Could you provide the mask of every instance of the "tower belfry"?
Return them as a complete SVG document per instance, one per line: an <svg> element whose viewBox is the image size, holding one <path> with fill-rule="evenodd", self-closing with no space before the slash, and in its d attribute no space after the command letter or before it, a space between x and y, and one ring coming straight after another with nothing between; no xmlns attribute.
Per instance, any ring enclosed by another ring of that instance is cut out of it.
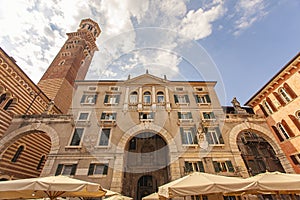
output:
<svg viewBox="0 0 300 200"><path fill-rule="evenodd" d="M67 33L68 39L58 53L38 83L38 85L40 88L49 98L53 100L56 106L60 108L63 113L66 113L71 105L73 89L75 80L84 80L93 57L94 52L98 50L96 44L96 38L101 34L101 30L97 23L90 19L85 19L81 21L77 32Z"/></svg>

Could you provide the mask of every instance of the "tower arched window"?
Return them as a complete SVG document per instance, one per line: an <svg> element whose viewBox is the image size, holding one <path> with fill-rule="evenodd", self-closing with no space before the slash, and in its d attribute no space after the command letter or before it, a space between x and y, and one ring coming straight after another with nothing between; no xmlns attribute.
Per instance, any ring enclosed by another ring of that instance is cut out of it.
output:
<svg viewBox="0 0 300 200"><path fill-rule="evenodd" d="M283 100L287 103L291 101L292 99L290 95L288 93L285 88L281 88L280 87L279 92Z"/></svg>
<svg viewBox="0 0 300 200"><path fill-rule="evenodd" d="M287 139L291 138L290 137L290 136L287 131L283 124L282 123L278 123L277 126L281 134Z"/></svg>
<svg viewBox="0 0 300 200"><path fill-rule="evenodd" d="M160 103L164 103L165 101L164 97L164 93L160 91L158 92L157 93L157 102Z"/></svg>
<svg viewBox="0 0 300 200"><path fill-rule="evenodd" d="M266 108L269 113L269 114L273 114L273 112L274 112L272 108L267 101L263 101L263 104L265 108Z"/></svg>
<svg viewBox="0 0 300 200"><path fill-rule="evenodd" d="M131 92L130 95L129 100L130 104L136 104L138 101L138 94L135 90L134 92Z"/></svg>
<svg viewBox="0 0 300 200"><path fill-rule="evenodd" d="M25 147L22 145L20 146L19 147L16 152L14 156L11 161L12 162L17 162L17 161L21 154L24 150Z"/></svg>
<svg viewBox="0 0 300 200"><path fill-rule="evenodd" d="M151 93L147 91L148 92L144 92L143 99L143 103L149 104L150 102L151 104Z"/></svg>

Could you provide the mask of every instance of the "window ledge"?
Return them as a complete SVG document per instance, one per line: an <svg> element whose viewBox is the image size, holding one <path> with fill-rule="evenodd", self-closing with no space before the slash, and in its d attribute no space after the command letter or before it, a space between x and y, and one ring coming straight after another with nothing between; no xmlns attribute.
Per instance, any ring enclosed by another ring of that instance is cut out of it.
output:
<svg viewBox="0 0 300 200"><path fill-rule="evenodd" d="M99 174L94 174L92 175L88 175L89 178L102 178L107 177L107 175Z"/></svg>
<svg viewBox="0 0 300 200"><path fill-rule="evenodd" d="M72 146L68 145L69 146L65 146L65 149L81 149L83 147L80 145L76 146Z"/></svg>
<svg viewBox="0 0 300 200"><path fill-rule="evenodd" d="M100 149L109 149L110 147L110 145L104 146L96 145L98 146L96 146L93 148Z"/></svg>
<svg viewBox="0 0 300 200"><path fill-rule="evenodd" d="M223 147L225 147L225 144L209 144L209 146Z"/></svg>
<svg viewBox="0 0 300 200"><path fill-rule="evenodd" d="M190 104L188 103L176 103L177 106L184 105L184 106L188 106Z"/></svg>
<svg viewBox="0 0 300 200"><path fill-rule="evenodd" d="M95 105L95 103L79 103L82 105Z"/></svg>
<svg viewBox="0 0 300 200"><path fill-rule="evenodd" d="M115 106L119 104L120 103L104 103L105 106Z"/></svg>

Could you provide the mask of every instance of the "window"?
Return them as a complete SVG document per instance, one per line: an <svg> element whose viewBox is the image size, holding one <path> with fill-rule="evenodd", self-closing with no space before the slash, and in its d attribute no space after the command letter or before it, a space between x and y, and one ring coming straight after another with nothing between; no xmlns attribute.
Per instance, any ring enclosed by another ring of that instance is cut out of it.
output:
<svg viewBox="0 0 300 200"><path fill-rule="evenodd" d="M176 87L175 90L176 92L180 92L184 91L184 87Z"/></svg>
<svg viewBox="0 0 300 200"><path fill-rule="evenodd" d="M108 95L105 95L104 103L107 104L118 104L119 103L120 95L117 95L112 94Z"/></svg>
<svg viewBox="0 0 300 200"><path fill-rule="evenodd" d="M192 121L192 113L190 112L178 112L178 118L180 121L189 120L187 121Z"/></svg>
<svg viewBox="0 0 300 200"><path fill-rule="evenodd" d="M174 99L176 104L186 104L190 103L188 95L174 95Z"/></svg>
<svg viewBox="0 0 300 200"><path fill-rule="evenodd" d="M284 128L283 124L279 123L277 125L280 132L287 140L288 138L289 140L290 136L287 131L285 127Z"/></svg>
<svg viewBox="0 0 300 200"><path fill-rule="evenodd" d="M197 94L196 96L195 94L195 97L196 103L201 104L206 104L211 103L211 100L208 94L202 95Z"/></svg>
<svg viewBox="0 0 300 200"><path fill-rule="evenodd" d="M11 161L12 162L14 163L17 162L17 161L21 154L24 150L25 147L22 145L20 146L19 146L14 156Z"/></svg>
<svg viewBox="0 0 300 200"><path fill-rule="evenodd" d="M181 138L183 146L184 145L194 145L198 144L198 141L196 132L196 128L194 127L186 128L180 127Z"/></svg>
<svg viewBox="0 0 300 200"><path fill-rule="evenodd" d="M55 174L56 176L59 175L75 175L77 167L77 164L58 164L58 166Z"/></svg>
<svg viewBox="0 0 300 200"><path fill-rule="evenodd" d="M65 60L61 60L63 61L60 61L58 65L64 65L65 64ZM68 47L68 46L67 45L67 47Z"/></svg>
<svg viewBox="0 0 300 200"><path fill-rule="evenodd" d="M89 177L91 175L107 175L108 171L108 166L107 164L103 164L91 163L89 167L88 173Z"/></svg>
<svg viewBox="0 0 300 200"><path fill-rule="evenodd" d="M117 92L115 91L119 91L119 87L117 86L110 86L110 91Z"/></svg>
<svg viewBox="0 0 300 200"><path fill-rule="evenodd" d="M263 101L263 104L265 108L266 108L269 113L269 114L273 114L274 111L273 110L267 101Z"/></svg>
<svg viewBox="0 0 300 200"><path fill-rule="evenodd" d="M8 109L13 102L13 99L10 99L5 105L3 109L5 110L9 110Z"/></svg>
<svg viewBox="0 0 300 200"><path fill-rule="evenodd" d="M96 103L97 95L95 94L92 95L91 93L90 95L84 94L81 99L80 103L85 104L94 104Z"/></svg>
<svg viewBox="0 0 300 200"><path fill-rule="evenodd" d="M91 91L96 91L97 87L95 86L88 86L88 89L86 90Z"/></svg>
<svg viewBox="0 0 300 200"><path fill-rule="evenodd" d="M290 157L295 165L299 165L300 163L300 154L296 154L298 155L291 155Z"/></svg>
<svg viewBox="0 0 300 200"><path fill-rule="evenodd" d="M226 161L213 161L213 163L215 171L215 172L219 173L217 172L234 172L234 169L232 164L230 160Z"/></svg>
<svg viewBox="0 0 300 200"><path fill-rule="evenodd" d="M83 134L84 128L75 128L72 139L70 145L71 146L78 146L80 145Z"/></svg>
<svg viewBox="0 0 300 200"><path fill-rule="evenodd" d="M80 114L79 112L78 120L83 121L84 121L88 120L89 116L89 112L81 112Z"/></svg>
<svg viewBox="0 0 300 200"><path fill-rule="evenodd" d="M224 144L224 140L223 140L221 132L220 133L219 127L215 127L213 128L204 128L205 136L208 143L208 144L215 145L220 144Z"/></svg>
<svg viewBox="0 0 300 200"><path fill-rule="evenodd" d="M5 102L7 98L7 95L6 94L2 94L0 97L0 104L3 102Z"/></svg>
<svg viewBox="0 0 300 200"><path fill-rule="evenodd" d="M205 172L204 168L203 163L202 161L185 161L184 171L187 173L192 172Z"/></svg>
<svg viewBox="0 0 300 200"><path fill-rule="evenodd" d="M297 111L296 114L297 119L299 119L300 121L300 111Z"/></svg>
<svg viewBox="0 0 300 200"><path fill-rule="evenodd" d="M151 102L151 93L149 92L144 92L143 99L143 103L150 104Z"/></svg>
<svg viewBox="0 0 300 200"><path fill-rule="evenodd" d="M100 137L98 145L101 146L108 146L109 142L110 135L111 129L107 128L102 128L100 131Z"/></svg>
<svg viewBox="0 0 300 200"><path fill-rule="evenodd" d="M129 99L130 98L129 100L130 104L137 104L138 102L138 95L136 91L132 92L131 92Z"/></svg>
<svg viewBox="0 0 300 200"><path fill-rule="evenodd" d="M150 121L154 119L154 113L152 112L141 112L139 113L140 117L140 120L143 121Z"/></svg>
<svg viewBox="0 0 300 200"><path fill-rule="evenodd" d="M281 88L280 87L279 92L283 100L287 103L291 101L292 99L290 95L289 95L285 89L286 88Z"/></svg>
<svg viewBox="0 0 300 200"><path fill-rule="evenodd" d="M191 200L208 200L208 197L205 195L192 195L191 198Z"/></svg>
<svg viewBox="0 0 300 200"><path fill-rule="evenodd" d="M161 92L157 92L157 103L159 103L160 104L165 103L164 94L164 93L160 91Z"/></svg>
<svg viewBox="0 0 300 200"><path fill-rule="evenodd" d="M214 113L212 112L203 112L202 115L203 113L203 118L206 119L216 119Z"/></svg>
<svg viewBox="0 0 300 200"><path fill-rule="evenodd" d="M43 155L40 160L37 166L37 170L43 169L42 168L42 167L45 161L45 155Z"/></svg>
<svg viewBox="0 0 300 200"><path fill-rule="evenodd" d="M106 121L115 121L116 119L116 114L118 113L111 113L103 112L101 115L101 120Z"/></svg>
<svg viewBox="0 0 300 200"><path fill-rule="evenodd" d="M204 90L204 88L202 87L196 87L193 89L197 92L203 92Z"/></svg>

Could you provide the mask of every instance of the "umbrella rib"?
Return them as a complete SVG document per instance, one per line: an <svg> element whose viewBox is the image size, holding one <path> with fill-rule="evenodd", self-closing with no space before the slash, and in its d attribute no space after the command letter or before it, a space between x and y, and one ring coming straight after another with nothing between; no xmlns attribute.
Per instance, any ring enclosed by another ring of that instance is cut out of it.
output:
<svg viewBox="0 0 300 200"><path fill-rule="evenodd" d="M52 200L60 196L66 192L64 191L44 191L48 197Z"/></svg>

